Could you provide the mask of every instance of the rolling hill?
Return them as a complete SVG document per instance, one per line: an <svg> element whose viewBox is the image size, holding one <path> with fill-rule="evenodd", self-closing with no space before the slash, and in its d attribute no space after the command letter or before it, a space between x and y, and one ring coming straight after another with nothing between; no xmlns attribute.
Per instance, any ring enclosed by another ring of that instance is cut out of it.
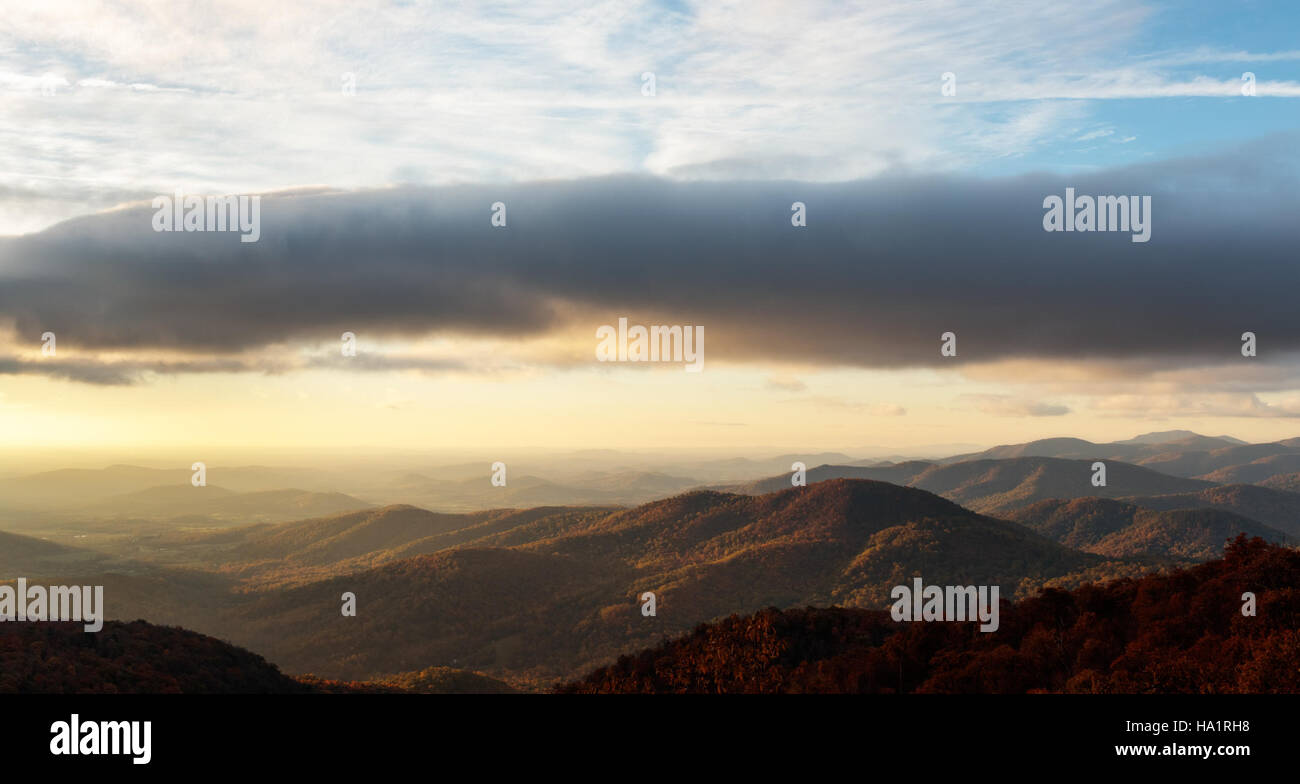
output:
<svg viewBox="0 0 1300 784"><path fill-rule="evenodd" d="M1258 486L1262 486L1287 491L1300 493L1300 472L1275 475L1258 483Z"/></svg>
<svg viewBox="0 0 1300 784"><path fill-rule="evenodd" d="M312 689L284 675L262 657L210 637L179 628L136 622L108 622L98 633L86 634L79 623L0 623L0 693L305 693Z"/></svg>
<svg viewBox="0 0 1300 784"><path fill-rule="evenodd" d="M1153 469L1174 475L1192 477L1207 477L1216 472L1252 463L1264 459L1298 453L1297 447L1280 443L1272 443L1240 445L1205 451L1185 451L1173 450L1141 460L1142 464Z"/></svg>
<svg viewBox="0 0 1300 784"><path fill-rule="evenodd" d="M282 522L369 508L370 504L346 494L315 492L296 489L285 489L238 493L218 486L194 487L187 483L179 485L165 485L101 499L84 512L100 518L121 518L155 520L196 521L209 524L245 524L253 522Z"/></svg>
<svg viewBox="0 0 1300 784"><path fill-rule="evenodd" d="M1084 551L1112 557L1150 556L1184 560L1208 560L1221 557L1225 543L1242 533L1274 543L1292 543L1296 541L1282 532L1245 517L1220 509L1200 508L1160 511L1113 499L1084 498L1068 500L1056 499L1040 502L1017 512L1013 519L1066 546Z"/></svg>
<svg viewBox="0 0 1300 784"><path fill-rule="evenodd" d="M297 583L358 571L395 561L459 546L506 546L548 537L572 520L611 512L608 508L539 507L522 510L509 509L470 513L437 513L404 504L274 525L254 525L214 532L187 532L151 537L140 542L160 551L153 556L194 568L214 568L263 585Z"/></svg>
<svg viewBox="0 0 1300 784"><path fill-rule="evenodd" d="M24 577L33 577L52 574L75 575L102 570L111 559L104 555L93 551L61 545L38 538L4 532L0 532L0 581Z"/></svg>
<svg viewBox="0 0 1300 784"><path fill-rule="evenodd" d="M1070 550L1019 525L979 515L925 491L871 481L833 480L762 496L699 491L625 510L539 510L467 516L438 515L405 506L279 526L259 527L238 548L249 557L292 564L346 557L380 560L441 538L450 548L329 576L233 589L222 603L193 614L192 627L258 651L292 672L312 672L327 678L366 679L378 674L441 666L468 668L534 685L576 674L616 654L737 611L820 604L884 607L891 586L917 575L933 581L1003 585L1004 595L1028 594L1043 586L1146 571L1151 562L1111 559ZM657 615L642 616L638 597L647 590L657 594ZM357 617L342 617L339 598L347 591L357 596ZM137 594L120 596L114 611L132 614Z"/></svg>
<svg viewBox="0 0 1300 784"><path fill-rule="evenodd" d="M1236 484L1214 487L1191 493L1179 493L1155 496L1138 496L1123 499L1144 507L1157 510L1208 508L1226 511L1261 522L1294 538L1300 538L1300 494L1261 486Z"/></svg>
<svg viewBox="0 0 1300 784"><path fill-rule="evenodd" d="M1141 435L1124 441L1096 443L1076 438L1050 438L1019 444L998 446L981 452L950 456L938 462L952 463L991 459L1008 459L1028 457L1115 461L1135 464L1172 476L1203 479L1217 483L1262 482L1275 475L1300 471L1300 440L1292 439L1260 444L1249 444L1227 436L1209 437L1186 431L1165 431Z"/></svg>
<svg viewBox="0 0 1300 784"><path fill-rule="evenodd" d="M509 685L479 673L443 667L386 676L371 682L330 681L309 676L290 678L260 656L210 637L180 628L145 623L109 621L99 633L86 634L78 623L0 624L0 693L20 694L181 693L212 694L391 693L454 694L515 692Z"/></svg>
<svg viewBox="0 0 1300 784"><path fill-rule="evenodd" d="M1266 455L1246 463L1235 464L1214 470L1202 475L1203 479L1223 483L1252 483L1263 482L1278 476L1283 476L1300 471L1300 452Z"/></svg>

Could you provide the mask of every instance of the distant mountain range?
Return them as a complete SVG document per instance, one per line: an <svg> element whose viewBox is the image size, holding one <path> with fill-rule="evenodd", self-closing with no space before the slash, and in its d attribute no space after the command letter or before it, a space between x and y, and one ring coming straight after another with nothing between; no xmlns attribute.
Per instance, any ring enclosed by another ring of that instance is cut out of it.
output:
<svg viewBox="0 0 1300 784"><path fill-rule="evenodd" d="M285 489L238 493L217 486L193 487L187 484L155 487L103 499L89 508L98 517L151 519L184 523L191 519L202 524L223 523L279 522L366 508L371 506L365 502L342 493L313 492L296 489Z"/></svg>
<svg viewBox="0 0 1300 784"><path fill-rule="evenodd" d="M1048 457L1070 459L1116 461L1131 463L1172 476L1201 479L1217 483L1258 483L1283 474L1300 472L1300 437L1271 443L1249 444L1226 437L1208 437L1185 431L1167 431L1137 437L1127 441L1096 444L1075 438L1056 438L994 448L977 453L950 457L938 462L950 463L984 459L1003 459L1025 457Z"/></svg>
<svg viewBox="0 0 1300 784"><path fill-rule="evenodd" d="M252 522L279 522L400 503L448 512L543 506L634 505L701 488L766 492L776 490L795 461L810 467L835 467L835 472L818 471L817 478L869 478L927 488L963 503L978 504L978 486L968 494L955 486L971 481L935 468L957 464L989 465L986 461L1049 459L1139 466L1166 476L1222 484L1259 484L1285 490L1300 486L1300 439L1248 445L1228 436L1204 436L1176 429L1103 444L1075 438L1050 438L935 459L884 462L837 452L789 453L767 458L702 459L596 450L508 461L507 485L493 486L488 461L397 469L387 466L363 469L208 465L208 487L192 488L189 468L149 468L129 465L48 471L0 479L0 530L42 529L74 521L138 520L213 527ZM1008 496L1008 504L993 502L977 507L982 511L1001 511L1067 491L1073 475L1054 477L1049 465L1044 476ZM1146 487L1130 488L1129 496L1194 491L1197 485L1157 486L1150 477Z"/></svg>
<svg viewBox="0 0 1300 784"><path fill-rule="evenodd" d="M935 463L915 462L873 467L849 466L819 466L808 470L806 480L811 483L840 478L869 479L907 485L930 491L977 511L992 514L1005 514L1043 500L1054 498L1120 497L1198 492L1214 486L1212 482L1166 475L1143 467L1117 461L1106 461L1107 485L1098 487L1092 484L1092 461L1044 457L1012 457L996 459L983 458L957 463ZM792 485L791 473L759 481L729 486L730 491L754 494L770 492Z"/></svg>

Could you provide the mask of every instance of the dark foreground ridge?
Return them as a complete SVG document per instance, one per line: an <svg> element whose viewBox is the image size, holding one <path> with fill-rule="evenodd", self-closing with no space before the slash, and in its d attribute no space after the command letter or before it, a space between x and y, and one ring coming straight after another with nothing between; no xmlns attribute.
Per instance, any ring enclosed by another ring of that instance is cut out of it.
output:
<svg viewBox="0 0 1300 784"><path fill-rule="evenodd" d="M132 622L109 621L99 633L86 633L82 623L0 623L0 694L82 694L105 693L138 694L196 693L207 694L259 694L514 693L508 684L481 674L448 667L430 667L420 671L388 675L368 681L339 681L310 676L289 677L261 656L215 638L178 627L154 625L140 620Z"/></svg>
<svg viewBox="0 0 1300 784"><path fill-rule="evenodd" d="M1174 572L1080 587L1071 591L1050 589L1014 605L1004 600L999 631L981 634L974 623L896 623L887 612L842 608L764 611L698 626L693 633L595 671L579 681L557 688L561 693L892 693L896 692L973 693L1075 692L1090 693L1300 693L1300 552L1239 535L1220 559ZM1243 592L1257 596L1256 616L1243 615Z"/></svg>
<svg viewBox="0 0 1300 784"><path fill-rule="evenodd" d="M314 689L285 675L261 656L211 637L177 627L159 626L142 621L126 622L110 621L97 633L85 633L82 623L0 623L0 693L306 693Z"/></svg>

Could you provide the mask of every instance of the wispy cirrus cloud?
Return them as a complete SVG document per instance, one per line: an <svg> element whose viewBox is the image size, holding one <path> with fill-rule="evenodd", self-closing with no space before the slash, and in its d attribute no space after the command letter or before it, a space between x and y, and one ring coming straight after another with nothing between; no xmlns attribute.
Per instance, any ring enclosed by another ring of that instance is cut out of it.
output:
<svg viewBox="0 0 1300 784"><path fill-rule="evenodd" d="M1038 400L1016 398L1010 395L971 393L960 395L958 399L962 403L981 413L998 416L1024 417L1022 416L1039 417L1061 416L1070 413L1071 409L1066 405Z"/></svg>
<svg viewBox="0 0 1300 784"><path fill-rule="evenodd" d="M1088 412L1105 416L1160 418L1168 419L1194 417L1269 419L1300 419L1300 400L1293 396L1271 404L1252 392L1238 393L1126 394L1100 396L1090 401Z"/></svg>
<svg viewBox="0 0 1300 784"><path fill-rule="evenodd" d="M0 186L42 194L30 203L0 195L0 233L28 232L102 207L109 194L182 188L220 192L266 191L310 182L355 187L568 178L633 173L692 179L853 180L903 168L935 172L971 171L993 160L1054 160L1038 151L1069 142L1100 100L1240 96L1237 74L1222 72L1228 62L1288 63L1292 52L1144 51L1143 31L1160 15L1156 6L1111 0L1081 5L954 2L882 4L808 3L793 11L783 4L579 2L472 4L301 2L268 8L264 3L226 2L206 13L164 2L103 3L69 0L7 9L0 33L0 112L13 121L0 131ZM1300 83L1261 73L1257 95L1296 97ZM940 75L957 74L957 94L941 96ZM641 93L646 71L656 74L654 97Z"/></svg>

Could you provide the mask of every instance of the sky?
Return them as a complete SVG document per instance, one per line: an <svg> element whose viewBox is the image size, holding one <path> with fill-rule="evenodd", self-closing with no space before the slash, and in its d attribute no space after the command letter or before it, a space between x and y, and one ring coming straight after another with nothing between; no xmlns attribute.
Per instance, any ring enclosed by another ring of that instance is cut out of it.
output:
<svg viewBox="0 0 1300 784"><path fill-rule="evenodd" d="M1101 441L1175 427L1260 441L1300 436L1300 321L1294 318L1300 126L1300 9L1286 2L836 3L147 3L53 2L5 7L0 36L0 391L0 448L351 449L705 448L740 452L1003 444L1065 434ZM1133 243L1128 232L1044 232L1044 198L1067 192L1150 196L1150 240ZM703 371L678 363L598 362L596 329L619 322L703 327ZM261 194L257 242L226 232L155 232L155 197L176 194ZM1241 356L1243 332L1257 335L1257 356ZM342 332L356 335L356 356L341 355ZM955 334L956 356L940 353L945 332ZM792 226L793 203L803 203L807 225ZM56 353L42 353L45 332L57 335Z"/></svg>

